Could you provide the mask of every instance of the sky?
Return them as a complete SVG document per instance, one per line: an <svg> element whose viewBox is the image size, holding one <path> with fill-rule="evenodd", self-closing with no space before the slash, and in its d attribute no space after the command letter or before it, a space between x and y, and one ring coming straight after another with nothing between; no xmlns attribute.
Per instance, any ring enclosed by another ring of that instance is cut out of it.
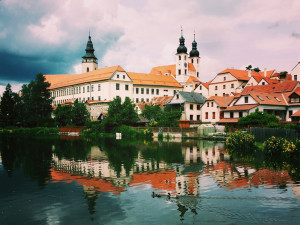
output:
<svg viewBox="0 0 300 225"><path fill-rule="evenodd" d="M95 50L95 54L99 62L99 68L110 66L120 65L128 72L136 72L149 73L152 67L166 65L175 64L175 56L181 34L181 25L183 30L183 34L188 52L191 50L194 32L200 54L200 80L205 82L215 77L217 73L227 68L243 69L250 64L254 67L264 69L290 72L300 59L300 0L190 0L50 0L0 0L0 95L3 91L7 83L11 84L14 91L18 91L22 85L33 80L38 73L49 74L76 74L81 72L81 63L90 31Z"/></svg>

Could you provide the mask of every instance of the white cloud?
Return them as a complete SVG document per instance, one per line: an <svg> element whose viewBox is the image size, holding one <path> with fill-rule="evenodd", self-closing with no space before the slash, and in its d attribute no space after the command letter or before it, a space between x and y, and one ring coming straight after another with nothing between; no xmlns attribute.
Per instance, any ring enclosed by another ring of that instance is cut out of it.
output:
<svg viewBox="0 0 300 225"><path fill-rule="evenodd" d="M0 81L3 83L10 83L11 85L11 87L12 91L18 93L21 89L24 83L18 83L6 81ZM0 85L0 95L1 97L6 88L6 85Z"/></svg>

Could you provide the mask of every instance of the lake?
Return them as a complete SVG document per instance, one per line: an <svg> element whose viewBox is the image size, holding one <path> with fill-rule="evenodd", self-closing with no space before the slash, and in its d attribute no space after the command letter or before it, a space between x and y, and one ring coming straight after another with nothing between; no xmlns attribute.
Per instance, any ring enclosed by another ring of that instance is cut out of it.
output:
<svg viewBox="0 0 300 225"><path fill-rule="evenodd" d="M1 138L0 157L0 224L223 224L300 224L300 202L299 165L286 162L270 162L260 156L233 158L226 154L224 143L204 140L177 140L160 142L132 141L103 139L93 143L66 136L58 138L40 139Z"/></svg>

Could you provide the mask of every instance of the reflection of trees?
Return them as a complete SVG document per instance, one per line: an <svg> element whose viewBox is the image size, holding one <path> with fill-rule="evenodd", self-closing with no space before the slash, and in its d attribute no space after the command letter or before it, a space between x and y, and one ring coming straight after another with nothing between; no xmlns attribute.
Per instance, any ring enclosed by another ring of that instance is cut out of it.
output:
<svg viewBox="0 0 300 225"><path fill-rule="evenodd" d="M98 192L96 190L87 188L87 190L84 190L84 197L87 201L89 214L90 213L92 215L96 212L95 208L96 204L96 201L98 196Z"/></svg>
<svg viewBox="0 0 300 225"><path fill-rule="evenodd" d="M51 148L52 146L52 140L40 139L35 139L15 138L3 137L0 141L0 148L3 166L10 176L12 175L14 169L19 168L21 169L24 175L38 182L39 186L43 187L47 181L51 178L50 173L52 154Z"/></svg>
<svg viewBox="0 0 300 225"><path fill-rule="evenodd" d="M61 140L55 143L54 154L60 159L64 158L68 159L81 160L86 160L89 152L90 152L91 148L91 144L88 142L87 142L80 140Z"/></svg>
<svg viewBox="0 0 300 225"><path fill-rule="evenodd" d="M120 177L121 172L122 168L122 164L124 167L126 172L126 176L129 176L129 174L133 167L135 163L135 159L137 158L138 150L134 143L129 142L125 141L116 141L112 139L107 139L102 141L100 149L104 149L103 150L106 154L111 167L113 168L117 175L117 177Z"/></svg>
<svg viewBox="0 0 300 225"><path fill-rule="evenodd" d="M161 143L163 144L157 145L148 145L147 148L143 149L141 153L142 153L143 158L149 160L158 162L163 161L167 163L183 163L184 159L182 153L182 147L178 143L166 142Z"/></svg>

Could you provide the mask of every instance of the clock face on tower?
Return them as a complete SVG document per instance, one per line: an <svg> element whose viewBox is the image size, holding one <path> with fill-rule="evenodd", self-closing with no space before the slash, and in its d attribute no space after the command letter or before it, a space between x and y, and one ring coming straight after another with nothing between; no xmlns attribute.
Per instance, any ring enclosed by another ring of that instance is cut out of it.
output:
<svg viewBox="0 0 300 225"><path fill-rule="evenodd" d="M187 63L185 61L184 66L185 67L187 67Z"/></svg>

